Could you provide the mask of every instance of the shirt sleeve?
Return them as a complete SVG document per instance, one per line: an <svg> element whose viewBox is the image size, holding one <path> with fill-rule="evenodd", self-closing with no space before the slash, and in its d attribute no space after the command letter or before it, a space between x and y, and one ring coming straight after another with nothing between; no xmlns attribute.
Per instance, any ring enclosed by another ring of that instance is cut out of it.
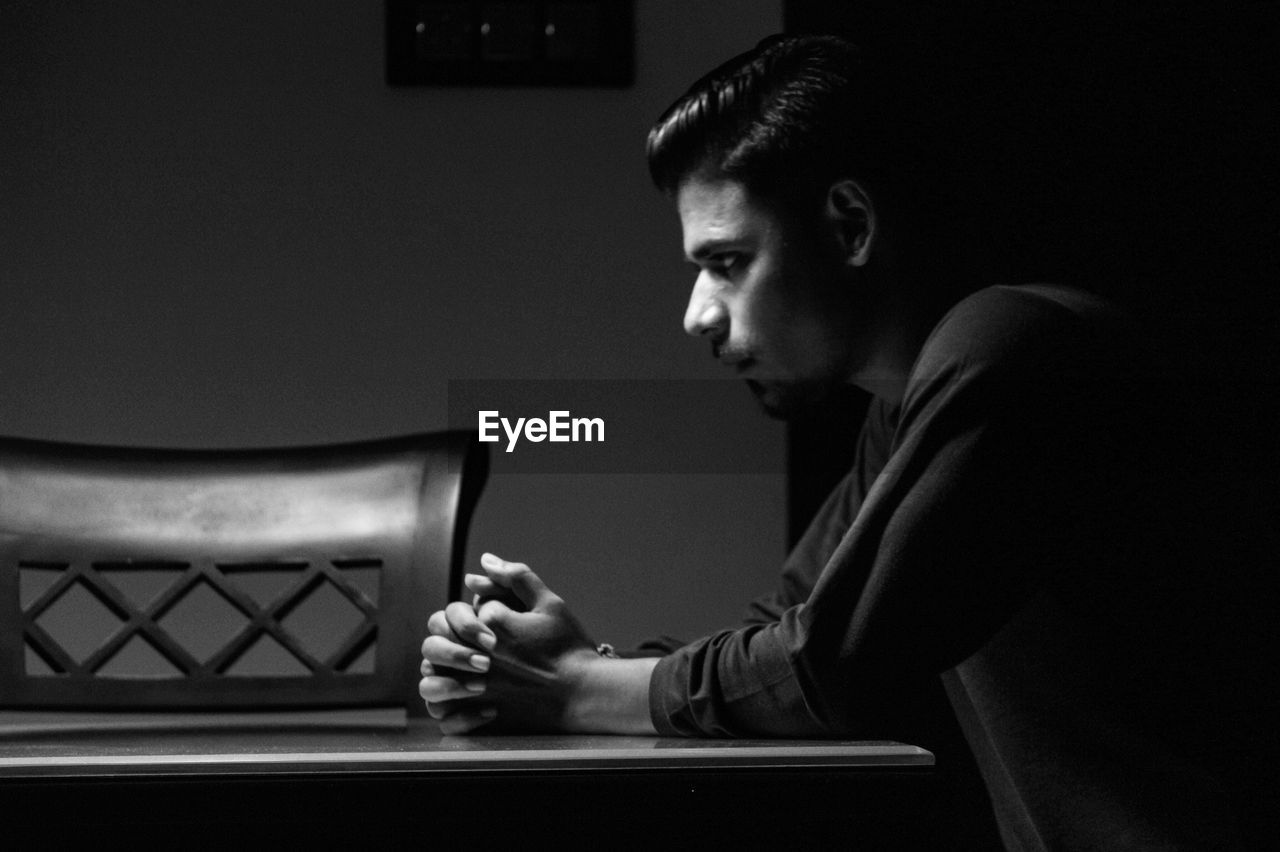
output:
<svg viewBox="0 0 1280 852"><path fill-rule="evenodd" d="M857 440L853 464L850 470L830 493L784 563L778 586L769 593L754 600L747 607L743 620L744 625L762 625L778 621L786 610L807 600L822 571L859 512L868 491L887 461L897 419L897 408L879 398L872 398Z"/></svg>
<svg viewBox="0 0 1280 852"><path fill-rule="evenodd" d="M871 483L883 467L888 456L897 414L896 408L877 398L871 401L857 440L854 463L850 471L832 490L784 564L778 585L772 590L749 603L741 620L744 625L762 625L777 621L786 610L807 599L823 568L853 520ZM648 638L634 648L620 652L622 657L663 657L686 645L685 641L665 634Z"/></svg>
<svg viewBox="0 0 1280 852"><path fill-rule="evenodd" d="M886 736L933 676L965 659L999 628L1045 578L1081 560L1080 542L1092 540L1105 512L1088 495L1106 487L1106 467L1114 462L1101 420L1114 409L1099 396L1097 376L1109 368L1083 324L1061 306L996 294L964 302L936 330L913 370L887 462L859 501L850 490L841 498L854 517L841 533L836 510L822 518L828 529L812 536L839 535L808 596L778 613L776 619L717 633L662 658L650 680L650 714L659 733L710 736Z"/></svg>

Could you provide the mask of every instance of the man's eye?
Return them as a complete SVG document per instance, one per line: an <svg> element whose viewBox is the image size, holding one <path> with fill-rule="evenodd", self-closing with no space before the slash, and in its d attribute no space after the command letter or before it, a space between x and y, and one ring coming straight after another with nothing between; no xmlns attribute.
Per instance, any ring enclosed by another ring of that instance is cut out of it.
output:
<svg viewBox="0 0 1280 852"><path fill-rule="evenodd" d="M741 254L735 253L729 253L717 256L716 261L716 268L722 274L729 275L741 268L743 258Z"/></svg>

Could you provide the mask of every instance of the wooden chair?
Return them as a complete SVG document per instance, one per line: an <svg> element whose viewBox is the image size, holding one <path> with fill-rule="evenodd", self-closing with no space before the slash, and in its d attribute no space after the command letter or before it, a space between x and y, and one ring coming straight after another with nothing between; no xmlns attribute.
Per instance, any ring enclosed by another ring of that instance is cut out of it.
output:
<svg viewBox="0 0 1280 852"><path fill-rule="evenodd" d="M283 710L401 705L413 716L424 712L417 692L419 649L430 613L458 595L468 522L487 473L487 450L469 433L447 432L352 444L271 450L149 450L0 439L0 707L14 709L141 710Z"/></svg>

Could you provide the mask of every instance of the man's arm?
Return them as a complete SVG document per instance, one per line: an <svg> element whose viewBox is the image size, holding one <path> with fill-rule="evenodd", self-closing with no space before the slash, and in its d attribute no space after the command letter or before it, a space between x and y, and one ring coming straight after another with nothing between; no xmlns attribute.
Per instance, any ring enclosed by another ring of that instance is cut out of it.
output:
<svg viewBox="0 0 1280 852"><path fill-rule="evenodd" d="M611 659L598 656L594 660L587 662L581 675L579 688L569 702L567 730L572 732L653 735L657 733L651 718L649 702L650 675L660 658Z"/></svg>
<svg viewBox="0 0 1280 852"><path fill-rule="evenodd" d="M498 728L586 733L655 734L649 710L649 680L658 658L620 659L603 657L559 596L555 594L526 566L486 554L481 559L484 575L466 575L466 586L481 598L506 593L513 595L525 611L517 611L498 598L487 600L477 609L459 602L433 615L429 622L430 636L424 641L421 692L431 715L441 721L443 731L456 735L493 722Z"/></svg>
<svg viewBox="0 0 1280 852"><path fill-rule="evenodd" d="M969 303L925 349L898 421L892 457L866 494L808 597L773 620L715 634L664 657L648 670L650 719L660 735L823 736L868 732L890 737L942 672L974 652L1050 577L1088 568L1119 518L1117 483L1125 480L1116 424L1122 421L1123 383L1115 381L1118 367L1096 325L1065 317L1059 307L1033 296L989 292ZM503 627L513 653L536 649L520 666L494 662L524 701L504 703L501 713L551 730L596 722L589 717L617 702L638 712L643 678L629 669L596 675L591 644L555 596L537 612L556 628L498 610L492 624ZM593 708L579 720L577 708Z"/></svg>
<svg viewBox="0 0 1280 852"><path fill-rule="evenodd" d="M961 662L978 648L1051 578L1086 577L1122 516L1125 469L1121 371L1101 322L1082 321L1052 302L1030 295L988 290L953 312L921 354L899 418L892 454L806 601L784 612L777 621L710 636L662 659L651 677L651 704L655 725L663 735L760 736L892 735L935 682L936 674Z"/></svg>
<svg viewBox="0 0 1280 852"><path fill-rule="evenodd" d="M420 691L431 713L448 733L463 733L494 721L507 676L500 671L507 663L499 661L493 685L487 676L497 636L471 604L455 602L429 619L430 635L421 648L424 658ZM870 486L888 457L897 411L874 399L859 437L853 470L833 491L783 567L777 589L749 604L743 623L758 626L777 621L783 613L807 599L814 583L855 517ZM602 733L653 734L651 678L659 660L685 644L663 636L640 647L642 653L622 660L581 653L564 656L558 664L566 669L563 719L554 724L555 729ZM529 601L518 597L526 567L485 554L480 561L485 574L468 574L464 583L479 598L505 598L519 608L537 607L539 592L528 588ZM490 602L480 605L486 620L503 618L512 646L520 644L521 623ZM520 725L517 709L509 705L497 727ZM595 647L584 638L580 651ZM555 662L543 662L541 668L556 668ZM659 690L658 701L666 697L666 690Z"/></svg>
<svg viewBox="0 0 1280 852"><path fill-rule="evenodd" d="M746 609L743 620L744 625L763 625L779 621L787 610L806 601L823 570L855 519L872 484L883 469L889 456L897 418L897 406L880 398L873 398L858 435L852 467L826 498L784 563L775 589L751 602Z"/></svg>

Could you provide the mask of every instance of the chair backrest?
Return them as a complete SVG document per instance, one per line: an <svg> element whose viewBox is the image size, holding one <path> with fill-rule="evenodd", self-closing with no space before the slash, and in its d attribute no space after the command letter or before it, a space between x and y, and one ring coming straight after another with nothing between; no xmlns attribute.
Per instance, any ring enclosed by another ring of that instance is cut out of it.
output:
<svg viewBox="0 0 1280 852"><path fill-rule="evenodd" d="M423 712L417 692L419 649L430 613L458 594L469 518L487 473L487 452L472 433L446 432L343 445L271 450L144 450L0 439L0 707L62 709L288 709L403 705L414 716Z"/></svg>

